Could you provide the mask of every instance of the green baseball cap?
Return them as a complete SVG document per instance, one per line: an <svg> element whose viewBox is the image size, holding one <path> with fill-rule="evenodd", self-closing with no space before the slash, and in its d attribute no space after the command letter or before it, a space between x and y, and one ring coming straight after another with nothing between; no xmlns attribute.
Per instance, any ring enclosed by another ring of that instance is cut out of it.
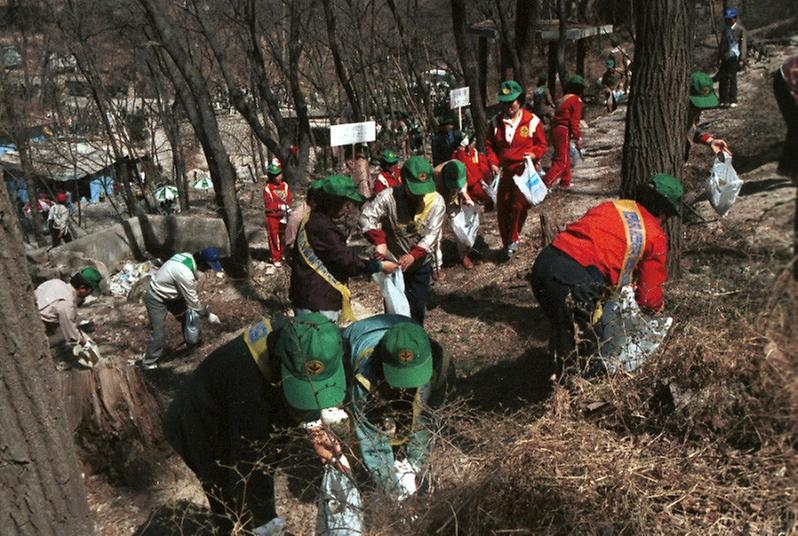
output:
<svg viewBox="0 0 798 536"><path fill-rule="evenodd" d="M710 76L703 72L698 71L691 74L690 99L691 103L696 107L700 109L704 109L717 107L719 102L714 90L714 82Z"/></svg>
<svg viewBox="0 0 798 536"><path fill-rule="evenodd" d="M428 383L431 379L433 371L432 351L429 339L423 328L415 323L409 321L392 326L385 334L380 342L382 359L383 375L390 386L396 388L418 388Z"/></svg>
<svg viewBox="0 0 798 536"><path fill-rule="evenodd" d="M522 95L524 91L521 85L517 81L512 80L501 82L497 98L499 102L511 102L517 99Z"/></svg>
<svg viewBox="0 0 798 536"><path fill-rule="evenodd" d="M431 193L436 191L435 184L433 178L433 170L431 165L428 160L420 156L412 156L402 165L401 174L402 178L407 187L412 194L420 196Z"/></svg>
<svg viewBox="0 0 798 536"><path fill-rule="evenodd" d="M585 82L584 78L580 75L573 75L573 76L569 78L568 83L571 85L585 86Z"/></svg>
<svg viewBox="0 0 798 536"><path fill-rule="evenodd" d="M274 340L269 348L280 361L283 392L288 403L293 408L304 411L318 410L336 406L342 403L346 389L346 382L343 364L343 349L340 331L336 325L319 313L305 313L285 323L274 331Z"/></svg>
<svg viewBox="0 0 798 536"><path fill-rule="evenodd" d="M283 171L280 165L273 163L267 167L267 175L272 176L276 176L282 174Z"/></svg>
<svg viewBox="0 0 798 536"><path fill-rule="evenodd" d="M677 214L681 214L681 204L684 193L684 188L680 181L671 175L667 174L655 174L648 180L648 185L670 203L676 211Z"/></svg>
<svg viewBox="0 0 798 536"><path fill-rule="evenodd" d="M89 284L92 289L93 294L98 295L101 293L100 283L103 278L100 272L95 268L91 267L87 267L79 272L83 279Z"/></svg>
<svg viewBox="0 0 798 536"><path fill-rule="evenodd" d="M332 196L346 198L358 203L364 203L365 197L359 193L352 178L344 175L332 175L324 178L318 189Z"/></svg>
<svg viewBox="0 0 798 536"><path fill-rule="evenodd" d="M451 160L445 164L442 170L442 177L447 187L451 190L460 190L465 186L467 179L467 172L464 163L458 160Z"/></svg>
<svg viewBox="0 0 798 536"><path fill-rule="evenodd" d="M381 156L381 162L383 162L392 165L398 163L398 158L395 152L389 150L385 150Z"/></svg>

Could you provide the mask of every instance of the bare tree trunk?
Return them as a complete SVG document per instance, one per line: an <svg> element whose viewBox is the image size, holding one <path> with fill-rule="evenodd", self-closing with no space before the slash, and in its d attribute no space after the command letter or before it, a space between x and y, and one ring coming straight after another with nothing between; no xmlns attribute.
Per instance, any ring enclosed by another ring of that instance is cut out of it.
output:
<svg viewBox="0 0 798 536"><path fill-rule="evenodd" d="M626 119L625 140L622 156L621 196L632 197L636 188L657 173L668 173L680 178L682 169L689 97L687 81L692 60L692 44L691 40L694 16L694 3L689 0L659 0L637 6L635 19L638 35L635 54L636 66L631 83L629 104ZM671 218L666 225L669 236L668 270L672 277L678 277L681 248L681 227L679 218ZM668 26L661 23L665 20L669 21Z"/></svg>
<svg viewBox="0 0 798 536"><path fill-rule="evenodd" d="M516 7L515 34L515 45L519 68L515 78L526 88L529 88L534 77L531 63L534 52L534 43L535 27L537 23L538 15L538 0L517 0Z"/></svg>
<svg viewBox="0 0 798 536"><path fill-rule="evenodd" d="M566 63L567 41L566 37L567 33L567 11L566 0L557 0L557 6L559 21L559 38L557 46L557 72L558 72L561 85L564 85L567 79L567 67Z"/></svg>
<svg viewBox="0 0 798 536"><path fill-rule="evenodd" d="M49 353L45 332L33 301L33 289L18 228L13 218L0 217L0 241L4 246L4 254L0 256L0 303L14 305L6 307L0 321L0 403L0 505L4 517L2 533L18 535L89 535L94 533L83 482L61 399L56 388L54 364ZM0 215L14 214L4 182L0 181Z"/></svg>
<svg viewBox="0 0 798 536"><path fill-rule="evenodd" d="M451 0L453 31L457 50L465 79L469 87L470 95L470 107L479 151L484 151L488 130L488 120L485 108L483 105L484 99L480 82L479 69L472 45L466 32L466 23L467 17L465 0Z"/></svg>
<svg viewBox="0 0 798 536"><path fill-rule="evenodd" d="M328 39L334 63L336 74L347 96L352 112L352 118L354 122L359 122L363 120L363 114L361 108L359 99L351 79L343 62L340 46L336 32L336 21L331 0L323 0Z"/></svg>

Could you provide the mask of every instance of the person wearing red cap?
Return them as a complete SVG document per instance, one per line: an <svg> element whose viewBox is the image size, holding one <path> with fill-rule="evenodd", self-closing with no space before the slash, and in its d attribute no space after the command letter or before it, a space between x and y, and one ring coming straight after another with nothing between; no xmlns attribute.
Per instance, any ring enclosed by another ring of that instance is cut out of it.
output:
<svg viewBox="0 0 798 536"><path fill-rule="evenodd" d="M518 248L519 234L525 221L530 204L514 182L513 177L523 172L525 164L525 157L531 156L537 167L547 148L547 143L542 122L536 115L524 109L525 92L517 81L511 80L501 83L497 99L506 107L493 121L486 143L486 151L493 174L499 173L500 168L502 173L497 194L497 215L500 233L506 257L511 257Z"/></svg>
<svg viewBox="0 0 798 536"><path fill-rule="evenodd" d="M570 189L572 178L570 156L570 143L573 138L577 148L581 149L582 143L580 128L580 122L582 118L583 106L581 97L584 91L585 83L583 77L576 75L569 79L565 86L566 93L556 108L552 124L551 135L554 148L553 162L544 179L545 184L551 188L559 179L561 189Z"/></svg>
<svg viewBox="0 0 798 536"><path fill-rule="evenodd" d="M48 216L48 227L51 235L52 247L56 247L63 242L67 243L72 241L71 231L69 225L69 211L66 205L67 201L67 195L63 192L56 193L56 203L50 208Z"/></svg>
<svg viewBox="0 0 798 536"><path fill-rule="evenodd" d="M271 163L267 169L267 183L264 188L263 196L266 214L265 224L267 230L272 263L277 267L282 266L284 247L284 237L288 214L293 200L292 193L287 183L283 182L282 167L277 163Z"/></svg>

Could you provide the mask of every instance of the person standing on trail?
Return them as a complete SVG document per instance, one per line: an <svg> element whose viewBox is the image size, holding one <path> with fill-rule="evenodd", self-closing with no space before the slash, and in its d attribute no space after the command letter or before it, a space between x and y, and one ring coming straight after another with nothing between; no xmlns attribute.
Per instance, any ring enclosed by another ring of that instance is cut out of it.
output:
<svg viewBox="0 0 798 536"><path fill-rule="evenodd" d="M691 74L690 97L690 103L688 111L687 140L684 158L684 162L688 160L691 146L697 143L709 146L716 155L722 152L733 154L725 140L714 137L700 127L700 118L702 110L716 108L719 102L714 90L714 84L710 76L702 72L695 72Z"/></svg>
<svg viewBox="0 0 798 536"><path fill-rule="evenodd" d="M791 178L798 186L798 56L786 60L773 75L774 94L787 128L782 155L778 167L778 172ZM798 270L798 262L795 269Z"/></svg>
<svg viewBox="0 0 798 536"><path fill-rule="evenodd" d="M382 153L380 160L380 172L375 179L373 190L375 196L385 189L392 188L401 185L402 181L400 175L401 171L397 164L399 159L394 151L387 150Z"/></svg>
<svg viewBox="0 0 798 536"><path fill-rule="evenodd" d="M67 195L63 192L56 193L56 203L50 208L47 219L49 231L50 231L53 248L59 246L62 242L67 243L72 241L71 232L69 226L69 210L66 205L67 201Z"/></svg>
<svg viewBox="0 0 798 536"><path fill-rule="evenodd" d="M581 218L570 225L540 252L528 277L534 294L551 324L549 348L553 355L555 366L560 369L571 360L576 347L575 322L583 336L596 343L593 325L597 320L593 315L608 289L617 289L634 284L637 303L644 309L658 313L664 306L663 286L667 279L666 263L668 242L663 226L667 217L680 214L683 195L683 185L671 175L657 174L638 188L635 200L628 199L604 202L591 209Z"/></svg>
<svg viewBox="0 0 798 536"><path fill-rule="evenodd" d="M320 420L322 410L340 405L344 400L346 389L341 333L335 324L318 314L304 314L290 320L283 317L265 318L214 351L202 361L179 390L167 412L164 424L165 438L198 478L207 497L218 534L229 535L234 527L248 534L270 534L268 528L285 525L276 513L273 476L280 449L288 440L285 434L277 435L278 431L297 426L306 434L322 464L333 463L342 470L341 446L324 428Z"/></svg>
<svg viewBox="0 0 798 536"><path fill-rule="evenodd" d="M566 190L571 187L572 179L572 173L570 157L570 149L571 139L575 140L576 149L581 149L582 145L580 126L583 110L582 96L584 92L585 84L583 77L576 75L569 79L565 86L565 94L558 105L553 118L551 132L552 143L554 147L553 163L544 178L544 182L549 188L560 180L560 188Z"/></svg>
<svg viewBox="0 0 798 536"><path fill-rule="evenodd" d="M270 163L267 169L267 181L263 191L263 196L266 216L265 221L271 256L271 260L274 266L278 267L282 266L284 246L283 239L288 216L293 198L292 193L287 183L283 182L283 170L277 161Z"/></svg>
<svg viewBox="0 0 798 536"><path fill-rule="evenodd" d="M379 315L356 322L344 330L343 337L352 373L350 393L351 412L363 462L374 481L383 491L402 499L414 494L421 483L421 471L429 453L432 436L429 420L429 411L444 401L448 381L453 377L454 371L440 345L431 340L423 328L406 317L398 315Z"/></svg>
<svg viewBox="0 0 798 536"><path fill-rule="evenodd" d="M431 145L433 167L452 158L453 154L460 142L461 136L460 132L455 129L455 121L453 117L446 115L438 118L438 131L432 136Z"/></svg>
<svg viewBox="0 0 798 536"><path fill-rule="evenodd" d="M547 142L542 122L536 115L524 109L525 94L521 85L512 79L501 83L497 98L504 106L504 110L492 120L492 125L486 143L486 152L493 175L501 172L497 195L497 218L505 256L508 260L518 249L520 233L523 227L530 204L514 182L513 177L524 171L525 158L530 156L539 170L540 161L547 148Z"/></svg>
<svg viewBox="0 0 798 536"><path fill-rule="evenodd" d="M746 29L737 21L737 8L731 7L724 10L724 31L720 38L719 55L719 68L718 75L720 98L720 108L737 107L737 71L744 67L747 54L747 44L748 38Z"/></svg>
<svg viewBox="0 0 798 536"><path fill-rule="evenodd" d="M403 273L406 296L410 305L411 317L423 325L433 270L437 268L437 251L446 210L444 199L436 191L432 167L426 159L420 156L412 156L404 164L401 171L403 186L385 190L364 205L359 221L359 225L366 238L376 246L376 258L381 261L391 256L398 261Z"/></svg>
<svg viewBox="0 0 798 536"><path fill-rule="evenodd" d="M380 272L391 273L399 266L395 263L387 260L367 260L359 257L348 247L346 234L336 225L336 221L346 217L356 205L362 204L366 200L358 193L352 178L341 175L334 175L325 178L314 192L314 206L300 225L291 259L291 278L289 296L296 315L315 311L334 322L341 320L347 324L355 321L350 299L350 292L347 284L350 277Z"/></svg>
<svg viewBox="0 0 798 536"><path fill-rule="evenodd" d="M65 358L73 355L73 346L86 344L87 337L80 331L77 313L77 308L89 294L99 295L101 291L100 284L102 280L102 276L99 271L92 267L88 267L74 274L68 283L58 279L49 280L39 285L34 291L36 304L41 319L44 323L50 347L54 357L66 364Z"/></svg>
<svg viewBox="0 0 798 536"><path fill-rule="evenodd" d="M217 324L221 322L218 316L208 311L207 307L200 303L197 291L197 270L211 269L216 272L223 270L219 261L219 252L217 248L207 247L195 256L190 253L177 253L164 263L152 277L147 291L143 300L148 314L150 331L147 346L142 358L141 366L146 369L155 369L164 352L165 340L165 320L168 312L180 319L185 339L188 311L193 311L200 318L206 318L211 323ZM199 340L185 340L189 346L198 344Z"/></svg>
<svg viewBox="0 0 798 536"><path fill-rule="evenodd" d="M464 206L474 207L474 203L467 191L467 172L465 164L458 160L454 159L438 165L433 170L437 191L443 198L446 204L446 211L451 222L461 211ZM469 255L471 248L471 244L462 244L456 236L455 237L460 262L466 270L472 269L474 265ZM440 252L440 242L438 247ZM442 254L438 255L442 258Z"/></svg>
<svg viewBox="0 0 798 536"><path fill-rule="evenodd" d="M540 118L546 124L550 123L555 107L555 103L548 85L548 78L546 74L541 74L537 80L537 86L533 93L532 112Z"/></svg>
<svg viewBox="0 0 798 536"><path fill-rule="evenodd" d="M493 202L484 189L483 182L490 182L491 169L486 155L478 151L476 147L476 141L473 131L466 134L461 142L459 147L455 152L452 158L464 163L467 173L467 193L473 200L485 206L485 210L489 211L493 209Z"/></svg>

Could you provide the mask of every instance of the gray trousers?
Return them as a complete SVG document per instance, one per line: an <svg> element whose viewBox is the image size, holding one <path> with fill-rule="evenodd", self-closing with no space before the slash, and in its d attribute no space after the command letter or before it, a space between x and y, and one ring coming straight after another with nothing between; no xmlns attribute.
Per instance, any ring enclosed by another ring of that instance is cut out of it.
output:
<svg viewBox="0 0 798 536"><path fill-rule="evenodd" d="M185 302L182 298L164 302L153 294L149 288L144 296L143 300L148 314L150 331L145 354L144 359L151 360L156 360L161 358L164 352L165 338L165 320L168 312L181 321L181 329L185 324L187 307Z"/></svg>

